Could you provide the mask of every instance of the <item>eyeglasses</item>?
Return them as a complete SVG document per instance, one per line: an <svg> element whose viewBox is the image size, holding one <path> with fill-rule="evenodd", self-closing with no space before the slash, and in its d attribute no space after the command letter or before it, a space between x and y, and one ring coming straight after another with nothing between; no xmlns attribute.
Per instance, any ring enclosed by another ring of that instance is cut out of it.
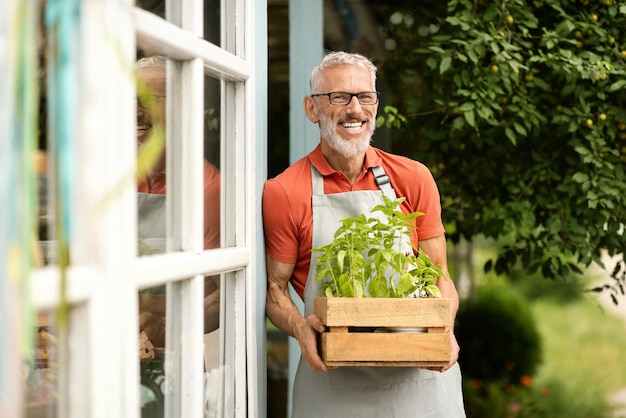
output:
<svg viewBox="0 0 626 418"><path fill-rule="evenodd" d="M142 95L136 97L137 102L140 107L144 109L153 108L159 102L165 98L167 96L155 95Z"/></svg>
<svg viewBox="0 0 626 418"><path fill-rule="evenodd" d="M361 92L357 93L341 92L335 92L316 94L311 94L311 97L323 96L327 96L329 100L330 104L335 105L343 106L347 105L351 102L353 97L356 97L360 105L375 105L378 101L380 92L370 91L372 92Z"/></svg>

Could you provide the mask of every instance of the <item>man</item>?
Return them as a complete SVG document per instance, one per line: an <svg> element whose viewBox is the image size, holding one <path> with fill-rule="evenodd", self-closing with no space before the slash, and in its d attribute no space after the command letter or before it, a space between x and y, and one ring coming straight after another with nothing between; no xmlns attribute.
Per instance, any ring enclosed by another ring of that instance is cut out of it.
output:
<svg viewBox="0 0 626 418"><path fill-rule="evenodd" d="M418 211L426 214L416 218L417 232L412 235L413 243L443 269L446 277L439 278L437 282L443 297L450 298L454 317L458 309L459 297L447 270L446 243L441 216L440 197L432 175L424 165L404 157L390 154L370 146L378 105L378 94L375 87L376 67L366 58L357 54L334 52L327 55L311 74L311 95L304 98L304 106L308 119L320 126L320 143L314 151L265 184L263 199L263 211L268 281L266 312L269 318L281 330L298 340L302 354L294 385L293 402L293 417L418 417L422 416L448 418L464 417L460 371L457 363L459 348L451 328L452 354L450 364L436 371L415 368L369 367L344 367L328 370L318 353L317 335L325 330L319 318L313 314L313 298L319 295L319 284L316 280L315 254L310 249L330 243L340 219L367 212L382 201L383 185L379 188L373 171L374 167L382 167L398 197L406 197L401 209L406 213ZM288 286L290 282L305 304L305 316L301 315L290 296Z"/></svg>
<svg viewBox="0 0 626 418"><path fill-rule="evenodd" d="M139 213L138 220L138 232L141 246L144 240L149 248L152 242L165 241L165 225L166 161L164 146L151 148L149 152L143 152L152 135L165 135L166 109L166 81L167 59L162 56L150 56L139 60L136 64L138 87L136 112L137 118L137 143L140 160L140 167L147 166L140 175L137 188ZM204 249L218 248L220 244L220 174L218 169L204 159ZM148 294L140 294L140 327L147 335L152 345L163 348L164 342L163 317L165 313L164 298ZM219 276L205 278L205 334L218 328L219 320Z"/></svg>

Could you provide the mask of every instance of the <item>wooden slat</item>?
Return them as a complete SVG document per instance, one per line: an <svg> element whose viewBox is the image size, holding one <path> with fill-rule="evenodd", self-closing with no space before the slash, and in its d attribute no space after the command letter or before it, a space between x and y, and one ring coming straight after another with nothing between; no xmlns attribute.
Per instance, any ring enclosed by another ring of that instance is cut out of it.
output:
<svg viewBox="0 0 626 418"><path fill-rule="evenodd" d="M321 354L327 366L386 366L395 365L425 367L436 367L446 365L451 357L450 333L324 333L321 337Z"/></svg>
<svg viewBox="0 0 626 418"><path fill-rule="evenodd" d="M451 325L450 302L449 298L338 298L317 297L314 302L314 310L316 314L326 326L381 327L445 327Z"/></svg>

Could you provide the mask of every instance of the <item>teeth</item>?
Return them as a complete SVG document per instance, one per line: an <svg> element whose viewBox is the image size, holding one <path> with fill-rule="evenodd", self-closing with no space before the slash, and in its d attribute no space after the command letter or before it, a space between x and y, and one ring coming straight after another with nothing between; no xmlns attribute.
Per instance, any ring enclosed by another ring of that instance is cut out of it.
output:
<svg viewBox="0 0 626 418"><path fill-rule="evenodd" d="M356 122L354 123L347 123L343 124L343 127L347 129L357 129L361 127L362 126L362 122Z"/></svg>
<svg viewBox="0 0 626 418"><path fill-rule="evenodd" d="M148 130L150 128L146 125L137 125L136 129L142 131Z"/></svg>

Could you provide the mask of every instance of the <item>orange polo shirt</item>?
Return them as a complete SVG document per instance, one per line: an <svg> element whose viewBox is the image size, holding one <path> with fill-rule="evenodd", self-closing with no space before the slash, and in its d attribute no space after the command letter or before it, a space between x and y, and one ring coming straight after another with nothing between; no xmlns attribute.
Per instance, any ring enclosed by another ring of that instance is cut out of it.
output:
<svg viewBox="0 0 626 418"><path fill-rule="evenodd" d="M417 233L413 233L412 240L417 247L418 241L436 237L445 233L441 217L441 207L439 191L432 175L426 166L418 162L402 156L391 154L370 146L366 152L363 170L353 186L343 174L333 169L325 159L319 145L315 150L289 167L283 172L265 183L263 195L263 217L266 251L274 260L296 265L290 281L299 295L303 297L311 257L312 241L312 208L311 203L312 187L310 164L314 165L324 177L324 189L326 194L365 190L378 190L371 168L380 165L384 168L398 197L406 197L401 207L404 213L421 212L425 214L416 218Z"/></svg>
<svg viewBox="0 0 626 418"><path fill-rule="evenodd" d="M207 249L220 247L220 172L214 165L205 160L203 168L204 176L204 248ZM166 176L164 170L155 174L151 187L144 178L138 182L137 191L143 193L166 194Z"/></svg>

